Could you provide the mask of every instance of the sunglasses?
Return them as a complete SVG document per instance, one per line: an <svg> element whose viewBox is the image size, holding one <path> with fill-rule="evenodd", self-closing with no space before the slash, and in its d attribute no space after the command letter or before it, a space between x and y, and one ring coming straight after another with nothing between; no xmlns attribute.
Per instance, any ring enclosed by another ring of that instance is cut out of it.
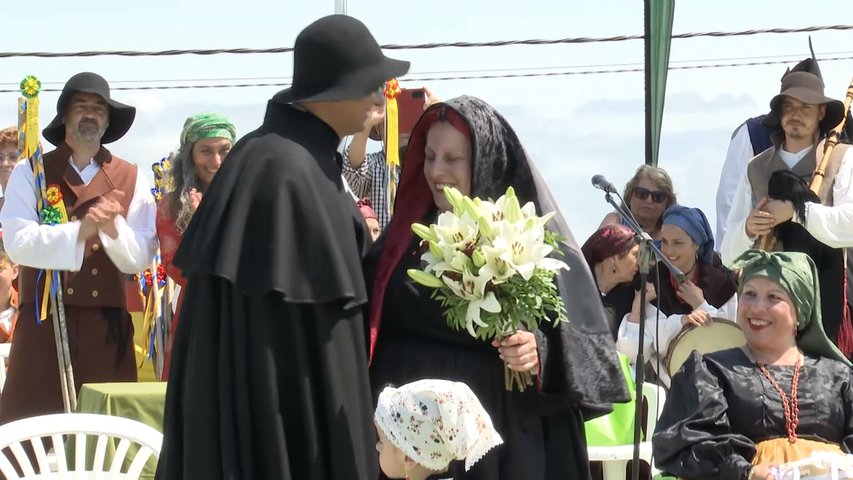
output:
<svg viewBox="0 0 853 480"><path fill-rule="evenodd" d="M662 203L667 200L667 196L664 192L660 191L651 191L642 187L635 187L632 195L641 200L646 200L651 194L651 198L654 203Z"/></svg>

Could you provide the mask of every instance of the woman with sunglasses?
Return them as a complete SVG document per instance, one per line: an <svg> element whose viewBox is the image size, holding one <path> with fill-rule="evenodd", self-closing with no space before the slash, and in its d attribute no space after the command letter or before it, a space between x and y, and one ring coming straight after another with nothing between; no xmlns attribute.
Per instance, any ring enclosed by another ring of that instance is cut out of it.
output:
<svg viewBox="0 0 853 480"><path fill-rule="evenodd" d="M644 165L637 169L632 179L626 184L623 194L625 204L638 222L641 228L655 240L660 240L660 236L662 221L662 216L665 210L677 202L672 181L666 170L656 167ZM605 216L600 226L623 223L617 212L611 212Z"/></svg>
<svg viewBox="0 0 853 480"><path fill-rule="evenodd" d="M674 338L687 326L710 326L714 317L735 320L737 307L737 282L735 274L723 265L714 250L714 237L708 220L700 209L675 205L666 210L662 218L661 237L661 250L671 263L685 274L685 281L678 284L663 263L658 263L648 279L660 279L658 288L647 285L647 303L645 307L645 318L650 320L644 332L644 350L653 369L658 370L658 360L665 357ZM635 295L631 312L624 317L617 333L617 349L632 360L636 359L639 335L639 317L640 310L639 295ZM656 373L660 383L669 388L671 378L664 367Z"/></svg>

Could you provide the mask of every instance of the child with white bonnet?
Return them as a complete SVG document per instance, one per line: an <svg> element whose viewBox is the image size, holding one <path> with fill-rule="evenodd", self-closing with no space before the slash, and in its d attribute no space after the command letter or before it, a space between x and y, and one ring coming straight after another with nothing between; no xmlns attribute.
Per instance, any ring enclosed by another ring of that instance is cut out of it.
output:
<svg viewBox="0 0 853 480"><path fill-rule="evenodd" d="M379 437L377 447L381 469L387 477L394 479L420 480L453 478L447 474L451 462L463 459L466 472L489 451L504 442L494 429L491 419L469 387L463 383L440 380L420 380L397 388L387 387L380 393L374 417Z"/></svg>

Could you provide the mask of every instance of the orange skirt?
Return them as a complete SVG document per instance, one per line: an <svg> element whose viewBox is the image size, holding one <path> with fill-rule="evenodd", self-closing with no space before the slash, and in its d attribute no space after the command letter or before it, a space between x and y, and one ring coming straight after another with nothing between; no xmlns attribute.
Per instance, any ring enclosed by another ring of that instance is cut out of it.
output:
<svg viewBox="0 0 853 480"><path fill-rule="evenodd" d="M787 438L776 438L759 442L756 446L756 454L752 462L753 465L770 463L769 464L779 465L804 459L816 452L825 452L836 453L842 455L844 454L839 445L799 438L794 443L790 443Z"/></svg>

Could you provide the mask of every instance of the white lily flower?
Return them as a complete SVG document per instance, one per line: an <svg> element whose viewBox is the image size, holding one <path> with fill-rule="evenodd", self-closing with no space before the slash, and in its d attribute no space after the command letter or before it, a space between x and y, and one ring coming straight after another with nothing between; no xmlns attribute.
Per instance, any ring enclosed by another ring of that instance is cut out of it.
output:
<svg viewBox="0 0 853 480"><path fill-rule="evenodd" d="M466 213L458 216L451 212L445 212L440 214L435 225L435 233L437 237L437 242L438 247L443 249L448 247L460 251L465 251L473 247L477 240L479 230L479 226L476 220Z"/></svg>
<svg viewBox="0 0 853 480"><path fill-rule="evenodd" d="M474 300L469 302L466 313L466 329L471 336L476 337L476 332L474 328L475 324L482 327L487 327L487 324L480 319L480 309L493 313L499 313L501 310L501 306L493 292L488 292L482 300Z"/></svg>
<svg viewBox="0 0 853 480"><path fill-rule="evenodd" d="M421 255L421 261L426 264L423 271L426 273L432 273L435 265L441 263L441 260L434 255L429 251L427 251Z"/></svg>
<svg viewBox="0 0 853 480"><path fill-rule="evenodd" d="M501 245L502 252L501 257L509 266L520 274L524 280L529 280L532 276L540 261L546 258L552 251L552 247L544 243L544 228L535 226L523 230L520 225L516 223L503 222L498 226L499 232L493 246ZM498 241L507 243L499 243Z"/></svg>
<svg viewBox="0 0 853 480"><path fill-rule="evenodd" d="M433 265L432 268L436 275L440 276L447 272L463 273L470 270L472 265L470 258L463 252L449 248L445 248L444 257L446 260L439 262Z"/></svg>
<svg viewBox="0 0 853 480"><path fill-rule="evenodd" d="M485 292L485 287L491 278L486 275L475 275L465 269L462 274L462 281L460 282L451 279L446 276L442 277L446 285L453 291L455 295L468 301L466 316L466 328L472 336L476 336L474 325L484 327L488 326L480 319L480 309L493 313L497 313L501 311L501 307L493 292Z"/></svg>
<svg viewBox="0 0 853 480"><path fill-rule="evenodd" d="M510 246L506 239L499 237L494 240L490 246L483 246L482 249L485 260L485 264L479 273L491 276L494 285L501 284L516 274L515 268L504 259L511 255Z"/></svg>

